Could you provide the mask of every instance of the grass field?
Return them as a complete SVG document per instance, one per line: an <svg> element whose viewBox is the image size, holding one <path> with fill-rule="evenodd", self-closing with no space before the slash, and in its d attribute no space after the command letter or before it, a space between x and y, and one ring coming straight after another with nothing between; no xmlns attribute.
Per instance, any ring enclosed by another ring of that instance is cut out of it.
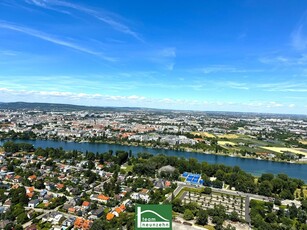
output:
<svg viewBox="0 0 307 230"><path fill-rule="evenodd" d="M217 137L213 134L211 134L207 132L191 132L191 134L196 135L198 135L202 137L202 138L206 137L209 138L213 138Z"/></svg>
<svg viewBox="0 0 307 230"><path fill-rule="evenodd" d="M184 192L188 192L188 191L196 193L200 193L204 190L201 188L193 188L183 187L181 191L177 194L176 198L180 198Z"/></svg>
<svg viewBox="0 0 307 230"><path fill-rule="evenodd" d="M307 145L307 140L302 140L299 142L305 145Z"/></svg>
<svg viewBox="0 0 307 230"><path fill-rule="evenodd" d="M131 165L127 165L126 167L122 167L120 168L126 172L126 173L134 171L133 170L133 166Z"/></svg>
<svg viewBox="0 0 307 230"><path fill-rule="evenodd" d="M228 145L232 146L236 145L236 143L229 141L218 141L218 144L222 146Z"/></svg>
<svg viewBox="0 0 307 230"><path fill-rule="evenodd" d="M204 228L210 230L215 230L215 228L213 226L209 225L205 225ZM201 227L202 227L202 226L201 225Z"/></svg>
<svg viewBox="0 0 307 230"><path fill-rule="evenodd" d="M279 153L286 152L291 152L297 154L301 154L307 156L307 152L305 152L301 149L295 148L277 147L261 147L261 148L275 152Z"/></svg>

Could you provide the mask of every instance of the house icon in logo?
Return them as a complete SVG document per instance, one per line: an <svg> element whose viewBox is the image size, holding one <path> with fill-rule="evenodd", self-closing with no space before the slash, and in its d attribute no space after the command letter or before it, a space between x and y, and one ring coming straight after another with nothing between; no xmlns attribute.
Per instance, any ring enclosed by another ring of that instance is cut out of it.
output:
<svg viewBox="0 0 307 230"><path fill-rule="evenodd" d="M140 205L136 206L136 229L163 229L165 230L172 229L172 210L171 205Z"/></svg>

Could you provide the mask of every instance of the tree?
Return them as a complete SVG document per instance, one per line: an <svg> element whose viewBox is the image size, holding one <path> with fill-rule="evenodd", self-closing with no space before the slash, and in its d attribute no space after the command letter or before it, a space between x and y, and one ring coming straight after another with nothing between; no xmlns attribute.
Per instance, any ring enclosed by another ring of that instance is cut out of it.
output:
<svg viewBox="0 0 307 230"><path fill-rule="evenodd" d="M88 170L89 169L93 169L95 166L94 162L92 160L88 160L87 165Z"/></svg>
<svg viewBox="0 0 307 230"><path fill-rule="evenodd" d="M26 213L24 212L22 213L17 216L17 223L21 224L25 223L28 219Z"/></svg>
<svg viewBox="0 0 307 230"><path fill-rule="evenodd" d="M277 217L275 213L268 213L265 218L265 221L268 223L274 223L277 219Z"/></svg>
<svg viewBox="0 0 307 230"><path fill-rule="evenodd" d="M190 220L194 219L194 216L192 211L188 209L187 208L184 212L183 218L186 220Z"/></svg>
<svg viewBox="0 0 307 230"><path fill-rule="evenodd" d="M185 209L187 209L191 210L194 216L197 215L199 209L199 205L195 202L190 202L185 205L184 206Z"/></svg>
<svg viewBox="0 0 307 230"><path fill-rule="evenodd" d="M15 226L14 230L22 230L25 229L21 226L23 225L19 225L19 224Z"/></svg>
<svg viewBox="0 0 307 230"><path fill-rule="evenodd" d="M286 182L279 178L275 178L272 180L273 190L272 192L276 194L279 194L284 189L285 185Z"/></svg>
<svg viewBox="0 0 307 230"><path fill-rule="evenodd" d="M303 210L307 211L307 200L303 200L302 202L301 200L301 206Z"/></svg>
<svg viewBox="0 0 307 230"><path fill-rule="evenodd" d="M261 182L266 181L270 181L274 179L274 175L270 173L265 173L263 174L262 174L258 181Z"/></svg>
<svg viewBox="0 0 307 230"><path fill-rule="evenodd" d="M293 219L297 216L298 212L298 210L294 204L292 204L289 208L289 210L290 218Z"/></svg>
<svg viewBox="0 0 307 230"><path fill-rule="evenodd" d="M4 230L12 230L14 226L13 227L13 223L9 223L9 224L5 226Z"/></svg>
<svg viewBox="0 0 307 230"><path fill-rule="evenodd" d="M17 204L20 203L22 205L27 205L28 203L28 197L26 195L26 191L24 187L20 187L16 189L11 189L10 192L10 197L12 197L12 200L11 200L13 204Z"/></svg>
<svg viewBox="0 0 307 230"><path fill-rule="evenodd" d="M216 180L212 182L212 186L215 188L222 188L223 186L223 182L219 180Z"/></svg>
<svg viewBox="0 0 307 230"><path fill-rule="evenodd" d="M213 216L212 219L212 223L216 224L215 229L222 229L223 222L224 222L223 218L222 218L218 216Z"/></svg>
<svg viewBox="0 0 307 230"><path fill-rule="evenodd" d="M202 209L200 209L197 215L197 219L196 223L200 225L206 225L208 222L208 215L207 211L206 211Z"/></svg>
<svg viewBox="0 0 307 230"><path fill-rule="evenodd" d="M91 228L91 230L104 230L105 228L105 223L100 219L96 220L95 220Z"/></svg>
<svg viewBox="0 0 307 230"><path fill-rule="evenodd" d="M306 223L307 217L307 215L305 211L303 210L299 210L297 214L297 219L302 223Z"/></svg>
<svg viewBox="0 0 307 230"><path fill-rule="evenodd" d="M270 182L266 180L267 181L264 181L260 184L259 189L259 194L262 195L267 196L271 196L272 194L273 187L271 183Z"/></svg>
<svg viewBox="0 0 307 230"><path fill-rule="evenodd" d="M5 142L3 145L4 151L7 152L14 153L18 151L18 145L11 141L7 141L9 142Z"/></svg>
<svg viewBox="0 0 307 230"><path fill-rule="evenodd" d="M212 189L209 187L205 187L203 191L204 194L208 194L208 195L212 193Z"/></svg>
<svg viewBox="0 0 307 230"><path fill-rule="evenodd" d="M34 187L38 189L44 189L45 187L43 180L38 180L34 182Z"/></svg>
<svg viewBox="0 0 307 230"><path fill-rule="evenodd" d="M173 211L178 212L182 212L182 202L179 198L175 198L172 202L172 207Z"/></svg>
<svg viewBox="0 0 307 230"><path fill-rule="evenodd" d="M238 221L239 221L239 215L236 211L232 211L230 214L229 218L230 220L235 222Z"/></svg>
<svg viewBox="0 0 307 230"><path fill-rule="evenodd" d="M293 192L292 194L288 189L284 189L284 190L279 193L281 194L279 194L281 199L288 199L293 200L294 198Z"/></svg>

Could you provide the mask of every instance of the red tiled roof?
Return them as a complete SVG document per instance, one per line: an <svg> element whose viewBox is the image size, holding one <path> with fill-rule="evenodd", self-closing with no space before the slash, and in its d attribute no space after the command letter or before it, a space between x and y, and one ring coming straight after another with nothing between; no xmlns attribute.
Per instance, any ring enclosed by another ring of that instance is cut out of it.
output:
<svg viewBox="0 0 307 230"><path fill-rule="evenodd" d="M114 218L114 214L112 213L108 213L106 217L107 220L112 220Z"/></svg>
<svg viewBox="0 0 307 230"><path fill-rule="evenodd" d="M86 201L85 200L82 204L82 206L84 206L88 207L90 204L90 202Z"/></svg>

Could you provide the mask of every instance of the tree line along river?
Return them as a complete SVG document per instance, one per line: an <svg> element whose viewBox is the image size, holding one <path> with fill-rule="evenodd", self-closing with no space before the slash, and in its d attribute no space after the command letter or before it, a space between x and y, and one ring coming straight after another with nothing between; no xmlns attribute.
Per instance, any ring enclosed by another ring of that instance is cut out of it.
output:
<svg viewBox="0 0 307 230"><path fill-rule="evenodd" d="M83 152L87 151L96 153L97 152L102 153L106 152L110 150L116 151L117 150L122 150L127 151L131 150L133 155L137 155L137 153L142 152L147 152L154 155L160 154L164 154L170 156L174 156L186 158L194 158L201 162L205 161L211 164L224 164L228 166L239 166L243 170L257 176L263 173L268 173L277 174L282 173L286 174L290 177L302 179L307 184L307 164L300 164L276 162L263 160L251 159L218 155L192 152L181 151L161 149L148 148L139 146L130 146L113 144L95 143L86 143L88 142L81 143L47 140L13 140L16 142L23 142L33 144L35 148L42 147L40 148L45 148L49 147L58 148L62 147L65 151L73 150L77 150ZM5 141L0 141L1 146Z"/></svg>

